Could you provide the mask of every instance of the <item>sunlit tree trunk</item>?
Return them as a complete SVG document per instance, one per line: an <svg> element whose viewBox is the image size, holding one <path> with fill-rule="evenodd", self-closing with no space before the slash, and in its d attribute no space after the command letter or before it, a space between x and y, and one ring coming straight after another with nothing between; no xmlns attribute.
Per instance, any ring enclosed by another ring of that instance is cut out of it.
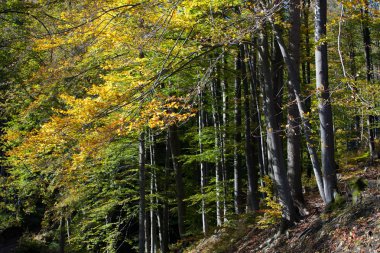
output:
<svg viewBox="0 0 380 253"><path fill-rule="evenodd" d="M206 175L207 173L206 169L206 165L204 161L200 161L201 187L201 192L202 196L201 205L202 227L202 231L205 236L207 235L208 231L208 221L206 213L205 192L205 187L207 183ZM199 90L199 102L198 123L198 128L199 150L199 154L203 154L202 131L204 127L204 119L203 98L203 94L201 90Z"/></svg>
<svg viewBox="0 0 380 253"><path fill-rule="evenodd" d="M337 186L334 155L334 143L333 120L328 79L328 69L327 50L326 33L327 11L327 0L316 0L315 5L315 56L316 78L316 85L318 100L318 105L320 124L321 154L325 200L327 204L328 204L334 200L334 191L336 190Z"/></svg>
<svg viewBox="0 0 380 253"><path fill-rule="evenodd" d="M282 109L284 89L284 71L283 73L284 66L282 57L281 52L278 45L277 44L275 38L273 39L272 52L272 75L272 79L274 99L275 105L274 104L277 120L278 128L281 129L281 125L283 121L283 109Z"/></svg>
<svg viewBox="0 0 380 253"><path fill-rule="evenodd" d="M220 132L221 138L221 152L222 174L223 186L224 212L224 218L226 222L227 214L227 203L226 205L227 197L228 187L227 180L228 182L227 173L227 160L226 155L227 151L226 147L227 133L227 127L228 119L227 115L228 105L228 90L227 69L227 57L226 52L223 52L222 61L223 66L222 71L223 79L221 80L222 100L222 122Z"/></svg>
<svg viewBox="0 0 380 253"><path fill-rule="evenodd" d="M275 108L274 105L273 84L272 84L270 68L268 60L269 56L268 49L268 41L264 30L260 35L260 39L259 52L261 60L262 71L264 79L264 98L265 110L267 133L269 141L268 145L272 158L272 162L274 178L276 185L280 203L283 209L282 211L283 219L288 222L292 223L297 220L297 216L292 197L287 177L283 153L281 146L281 140L280 138Z"/></svg>
<svg viewBox="0 0 380 253"><path fill-rule="evenodd" d="M216 195L216 210L217 226L221 226L223 223L223 176L222 174L220 157L218 154L215 158L215 173ZM214 127L214 148L219 151L220 149L220 135L219 137L220 129L220 120L218 110L218 103L217 99L216 88L217 84L214 78L211 83L211 91L212 99L211 103L212 107L212 115Z"/></svg>
<svg viewBox="0 0 380 253"><path fill-rule="evenodd" d="M277 25L272 22L272 26L274 29L275 34L285 62L288 70L289 80L289 92L295 97L295 101L297 105L298 111L297 117L300 117L303 125L304 131L307 147L310 157L312 164L318 187L321 198L325 201L324 184L317 153L315 144L312 139L311 134L311 125L305 113L305 107L301 96L299 76L297 74L296 67L289 54L285 45L281 34L281 30L277 29Z"/></svg>
<svg viewBox="0 0 380 253"><path fill-rule="evenodd" d="M143 131L142 131L139 137L139 251L140 253L144 253L145 251L145 136Z"/></svg>

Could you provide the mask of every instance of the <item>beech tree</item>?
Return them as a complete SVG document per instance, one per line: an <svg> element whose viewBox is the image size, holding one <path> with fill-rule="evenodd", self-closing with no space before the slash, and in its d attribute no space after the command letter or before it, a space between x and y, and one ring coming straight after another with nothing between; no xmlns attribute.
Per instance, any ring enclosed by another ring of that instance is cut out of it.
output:
<svg viewBox="0 0 380 253"><path fill-rule="evenodd" d="M375 159L378 142L376 126L379 115L378 101L379 20L377 7L366 1L341 1L330 5L325 1L269 1L163 1L159 0L39 1L7 1L0 2L0 94L2 150L1 154L0 230L15 227L35 229L46 243L57 243L60 252L169 252L169 248L180 251L187 242L234 223L235 219L253 216L261 225L282 220L284 225L294 224L305 213L311 193L307 190L316 183L321 201L327 206L334 201L334 193L337 189L336 164L369 150L369 160ZM315 174L306 187L301 184L309 163ZM349 136L360 134L362 138L355 150L349 148ZM315 25L314 44L309 25L313 20ZM303 156L303 144L309 156ZM314 16L309 14L309 8L314 8ZM35 217L35 224L28 218Z"/></svg>
<svg viewBox="0 0 380 253"><path fill-rule="evenodd" d="M331 203L334 199L334 191L336 191L337 185L335 160L334 155L334 138L333 123L328 76L327 42L326 39L327 11L327 1L323 0L317 0L315 4L315 40L316 44L315 53L316 79L316 85L318 100L318 108L320 123L321 149L322 166L323 174L323 179L325 198L326 203Z"/></svg>

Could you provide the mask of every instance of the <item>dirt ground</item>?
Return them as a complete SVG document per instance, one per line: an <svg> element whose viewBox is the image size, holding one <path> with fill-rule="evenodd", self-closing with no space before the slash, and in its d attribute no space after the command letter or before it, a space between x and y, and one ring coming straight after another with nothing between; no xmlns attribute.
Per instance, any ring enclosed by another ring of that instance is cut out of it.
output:
<svg viewBox="0 0 380 253"><path fill-rule="evenodd" d="M209 237L201 241L198 245L187 252L201 253L212 252L234 252L245 253L254 252L283 253L289 252L290 253L334 252L338 253L351 252L375 253L380 252L380 164L373 166L359 166L346 169L339 176L339 187L341 191L342 199L342 203L331 211L327 213L316 191L310 191L306 196L309 215L305 216L301 221L282 235L278 235L279 227L275 226L265 229L261 229L254 227L248 230L248 233L236 240L231 239L231 245L226 249L222 249L218 248L218 244L222 244L229 235L221 235L222 231ZM368 185L366 189L362 192L359 201L354 204L350 195L350 189L349 182L354 178L362 178Z"/></svg>

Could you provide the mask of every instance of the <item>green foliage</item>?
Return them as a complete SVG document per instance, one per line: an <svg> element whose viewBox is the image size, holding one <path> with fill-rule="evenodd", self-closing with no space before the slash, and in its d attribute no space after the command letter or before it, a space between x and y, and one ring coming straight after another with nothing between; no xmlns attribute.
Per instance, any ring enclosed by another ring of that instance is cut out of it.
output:
<svg viewBox="0 0 380 253"><path fill-rule="evenodd" d="M361 178L353 178L349 183L350 188L352 196L352 202L355 204L357 204L361 198L361 195L363 191L364 191L368 184L368 183L365 179Z"/></svg>
<svg viewBox="0 0 380 253"><path fill-rule="evenodd" d="M224 251L249 229L233 215L233 158L235 146L238 154L245 155L244 141L234 144L234 133L245 135L244 126L236 128L234 121L234 83L239 75L234 68L239 45L245 45L251 54L242 60L247 64L250 57L257 58L255 37L268 18L276 15L262 11L250 1L140 1L136 0L62 1L27 1L9 0L0 2L0 131L2 148L1 152L0 231L13 226L29 227L33 223L28 218L35 217L43 232L49 233L54 242L49 245L30 236L22 239L18 252L56 252L60 221L66 221L64 227L70 234L66 247L69 252L117 252L117 248L124 243L135 247L137 238L136 224L138 213L138 136L141 131L151 132L157 139L147 141L146 156L150 159L149 145L155 145L155 161L146 161L146 182L147 207L162 214L164 205L169 211L169 228L176 227L176 203L175 172L172 167L173 158L166 146L168 126L178 125L181 150L178 161L182 167L187 209L186 222L188 236L200 232L201 201L204 201L211 228L215 222L216 196L220 193L227 206L226 218L230 220L225 227L229 234L215 252ZM380 39L378 10L373 9L370 18L363 19L359 9L349 1L343 1L345 11L340 38L342 56L347 72L345 76L336 49L340 15L336 7L330 9L328 31L330 77L337 157L345 159L350 142L355 142L354 154L361 154L366 145L365 136L359 141L359 128L365 129L365 118L369 115L379 116L378 99L379 95L378 80L367 83L362 41L361 22L368 22L374 42ZM257 221L261 229L277 222L281 215L281 208L276 196L273 182L265 175L260 191L264 197ZM312 124L312 139L317 140L319 124L316 92L313 77L310 84L303 85L303 96L311 96L311 111L305 114ZM200 162L208 168L204 193L200 192L199 173ZM224 181L216 183L215 168L223 157L225 164ZM257 72L259 91L262 87L259 70L260 60L245 79ZM378 44L374 43L372 49L373 63L380 59ZM157 191L150 195L150 180L155 172ZM254 115L256 110L253 97L241 99L251 103L250 115ZM311 62L312 53L307 56L303 44L302 63ZM204 125L200 131L197 116L201 111L204 115ZM257 137L257 121L252 119L251 135ZM261 90L257 96L258 110L262 112ZM364 161L369 156L366 152L362 157L355 157L354 162ZM221 93L222 82L226 86L224 102ZM355 67L350 68L352 52L355 56ZM355 116L361 117L360 127L355 126ZM245 176L242 182L244 192L248 188ZM217 85L216 92L212 91L211 85ZM223 138L223 150L218 142ZM281 106L286 110L289 106L285 103ZM184 239L178 248L187 243ZM274 35L267 29L269 37ZM178 235L171 235L173 241ZM289 27L285 21L283 28Z"/></svg>
<svg viewBox="0 0 380 253"><path fill-rule="evenodd" d="M25 234L19 241L18 245L14 251L12 252L17 253L58 253L59 251L59 245L53 242L54 243L47 243L43 241L34 238L33 235L27 234Z"/></svg>

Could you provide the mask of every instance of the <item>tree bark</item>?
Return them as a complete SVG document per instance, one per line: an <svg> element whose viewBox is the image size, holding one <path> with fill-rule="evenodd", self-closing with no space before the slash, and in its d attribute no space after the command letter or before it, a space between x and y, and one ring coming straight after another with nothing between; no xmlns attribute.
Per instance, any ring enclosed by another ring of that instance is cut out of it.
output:
<svg viewBox="0 0 380 253"><path fill-rule="evenodd" d="M284 43L281 35L279 29L277 29L277 25L272 22L272 24L276 37L287 67L290 81L289 82L289 91L295 96L295 100L298 108L298 116L300 117L304 127L304 131L307 147L313 167L314 172L316 179L320 195L323 201L325 202L325 198L324 184L319 162L315 145L311 137L311 125L305 113L305 107L301 96L299 76L297 74L296 70L295 65L292 61L286 47Z"/></svg>
<svg viewBox="0 0 380 253"><path fill-rule="evenodd" d="M185 233L184 217L185 215L185 207L183 202L184 196L184 185L182 171L181 167L178 161L180 146L178 137L177 132L177 126L173 125L169 127L169 138L172 160L173 167L175 172L176 190L177 207L178 211L177 210L178 220L178 231L181 239Z"/></svg>
<svg viewBox="0 0 380 253"><path fill-rule="evenodd" d="M142 131L139 137L139 251L140 253L144 253L145 251L145 139L144 132Z"/></svg>
<svg viewBox="0 0 380 253"><path fill-rule="evenodd" d="M369 20L368 9L368 3L366 0L362 9L361 8L362 18L362 27L363 41L365 49L366 71L366 80L368 84L370 84L372 80L372 72L373 72L371 56L371 37L369 28L368 24ZM368 141L370 156L370 160L372 164L374 160L376 152L375 149L375 141L374 143L375 136L375 132L373 127L374 125L375 119L373 115L369 115L367 119L368 131L368 137L369 141ZM371 109L373 108L368 108Z"/></svg>
<svg viewBox="0 0 380 253"><path fill-rule="evenodd" d="M260 176L263 177L267 170L266 162L265 158L264 139L261 116L262 116L260 109L260 104L258 92L258 80L256 72L257 72L257 55L256 51L257 45L257 40L255 37L252 41L254 48L249 54L249 67L251 78L251 83L250 83L252 103L253 103L252 109L252 113L255 112L259 131L258 144L256 145L258 148L258 157L260 168Z"/></svg>
<svg viewBox="0 0 380 253"><path fill-rule="evenodd" d="M156 190L156 163L155 144L155 140L154 135L151 130L149 133L150 145L150 162L151 168L150 195L151 193L150 200L150 241L151 239L150 246L150 251L151 253L155 253L157 248L157 232L156 234L157 226L157 217L156 212L154 208L154 204L157 202L157 198L153 196L157 193Z"/></svg>
<svg viewBox="0 0 380 253"><path fill-rule="evenodd" d="M220 131L221 153L222 176L223 197L224 209L224 222L227 218L227 202L226 204L227 198L228 187L227 181L228 181L226 164L227 164L226 152L227 152L226 146L227 134L227 125L228 119L227 115L228 105L228 83L226 71L227 67L227 56L225 52L223 52L222 60L223 64L223 72L222 70L223 78L221 81L222 99L222 122Z"/></svg>
<svg viewBox="0 0 380 253"><path fill-rule="evenodd" d="M251 123L250 100L249 87L248 82L247 67L245 63L246 56L248 58L245 53L245 46L241 44L240 48L241 62L241 74L243 86L244 94L245 133L245 151L246 163L248 179L248 198L247 202L249 211L254 211L259 209L258 184L258 173L257 168L254 163L254 151L252 142L251 131Z"/></svg>
<svg viewBox="0 0 380 253"><path fill-rule="evenodd" d="M283 121L283 108L282 110L284 87L284 66L282 56L279 47L274 38L273 40L272 67L272 78L273 90L275 106L276 117L277 117L278 128L281 129L281 124Z"/></svg>
<svg viewBox="0 0 380 253"><path fill-rule="evenodd" d="M162 253L166 253L169 252L169 213L168 192L168 182L169 174L170 162L171 152L169 136L169 131L166 136L165 165L163 188L162 190L164 194L164 196L162 206L162 215L161 236L160 249Z"/></svg>
<svg viewBox="0 0 380 253"><path fill-rule="evenodd" d="M274 106L273 84L272 84L270 68L268 60L269 56L268 49L268 41L265 32L261 30L259 52L261 60L262 71L264 79L264 98L267 133L269 141L268 146L269 146L269 150L272 156L274 177L275 183L276 185L280 203L283 209L282 212L283 219L288 222L292 223L297 220L297 216L290 190L289 184L287 178L283 154L281 147L281 140L278 131L278 126L276 114Z"/></svg>
<svg viewBox="0 0 380 253"><path fill-rule="evenodd" d="M331 203L334 199L334 191L336 190L337 186L334 155L334 143L333 120L328 79L327 41L325 41L326 37L327 7L327 0L316 0L315 5L315 44L316 42L315 53L316 79L316 85L318 100L318 104L320 124L321 155L325 197L325 200L327 204Z"/></svg>
<svg viewBox="0 0 380 253"><path fill-rule="evenodd" d="M65 234L63 218L61 217L59 225L59 253L64 253L65 245Z"/></svg>
<svg viewBox="0 0 380 253"><path fill-rule="evenodd" d="M242 63L242 59L241 50L239 50L236 57L235 62L235 69L236 73L234 90L235 88L234 105L235 126L234 135L234 195L234 206L236 214L241 214L243 210L242 191L242 179L241 177L242 173L241 169L242 165L242 158L239 149L241 142L241 127L242 123L241 114L241 79Z"/></svg>
<svg viewBox="0 0 380 253"><path fill-rule="evenodd" d="M292 85L291 80L288 81L289 98L289 102L287 122L288 129L287 130L287 170L293 198L299 208L304 208L305 201L302 190L301 171L301 146L300 119L299 121L300 116L297 105L295 95L292 89L294 85L300 86L300 73L299 69L300 63L300 53L301 31L300 0L289 1L290 6L289 10L291 26L289 36L289 55L294 65L298 83Z"/></svg>
<svg viewBox="0 0 380 253"><path fill-rule="evenodd" d="M202 231L205 236L207 235L208 231L208 221L206 213L205 192L205 186L207 185L207 181L206 176L207 175L206 166L205 162L201 161L200 163L201 185L201 191L202 197L201 204L202 226ZM201 90L199 90L199 103L198 124L198 129L199 149L199 153L202 154L203 152L202 135L202 131L204 127L204 120L203 99L203 94Z"/></svg>
<svg viewBox="0 0 380 253"><path fill-rule="evenodd" d="M224 215L223 208L223 178L221 167L221 163L219 154L215 158L215 173L216 195L216 210L217 226L221 226L223 223L223 219ZM214 129L214 145L215 150L220 151L221 147L220 142L220 119L218 111L218 103L217 99L216 88L217 84L214 78L211 83L211 91L212 99L211 103L212 107L212 114Z"/></svg>
<svg viewBox="0 0 380 253"><path fill-rule="evenodd" d="M309 25L310 5L310 0L303 0L303 19L305 31L304 33L305 53L305 60L303 64L303 84L307 85L308 87L311 83L311 60L310 31ZM308 115L311 111L311 96L307 96L305 99L305 111ZM310 160L307 161L306 169L307 177L311 179L312 172L313 170L313 166Z"/></svg>

